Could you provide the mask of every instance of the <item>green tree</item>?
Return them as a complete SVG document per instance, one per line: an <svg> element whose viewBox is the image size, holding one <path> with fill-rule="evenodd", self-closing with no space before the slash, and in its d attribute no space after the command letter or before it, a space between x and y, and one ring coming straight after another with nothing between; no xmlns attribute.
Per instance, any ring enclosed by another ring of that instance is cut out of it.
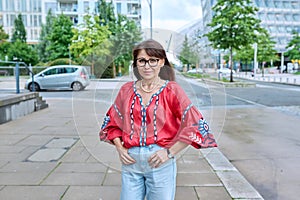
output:
<svg viewBox="0 0 300 200"><path fill-rule="evenodd" d="M53 20L52 30L51 31L49 35L48 33L47 40L49 41L49 45L46 48L46 54L49 55L48 60L54 60L60 58L68 58L69 56L69 45L71 44L73 35L72 28L73 24L69 17L63 14L61 14Z"/></svg>
<svg viewBox="0 0 300 200"><path fill-rule="evenodd" d="M30 65L35 65L38 61L38 57L37 53L32 46L28 45L25 43L19 40L15 41L17 42L12 43L7 53L8 54L8 58L9 60L13 60L16 58L20 61L25 62L27 65L32 64Z"/></svg>
<svg viewBox="0 0 300 200"><path fill-rule="evenodd" d="M50 47L50 42L48 39L48 37L51 33L52 29L53 21L55 18L52 13L52 10L50 9L47 14L46 19L46 23L42 25L41 32L38 45L37 44L38 53L40 61L45 62L49 61L50 56L48 53L50 52L46 50L49 45Z"/></svg>
<svg viewBox="0 0 300 200"><path fill-rule="evenodd" d="M127 66L129 65L129 61L132 60L132 50L135 45L142 40L141 33L140 29L133 20L128 19L126 16L122 15L119 14L117 18L116 24L114 26L113 35L112 33L111 39L113 43L111 50L115 59L114 60L114 65L116 65L118 69L119 75L121 75L122 74L121 69L122 71L122 67Z"/></svg>
<svg viewBox="0 0 300 200"><path fill-rule="evenodd" d="M5 60L5 57L7 53L7 51L9 48L10 43L7 41L9 37L9 36L4 30L2 25L0 25L0 53L1 51L0 56L0 60Z"/></svg>
<svg viewBox="0 0 300 200"><path fill-rule="evenodd" d="M86 15L84 18L84 23L78 26L80 27L72 29L74 34L72 40L73 41L70 47L70 49L79 63L88 62L92 67L92 75L95 75L94 69L94 65L97 60L100 62L99 59L110 54L110 49L111 43L108 39L110 35L110 31L109 31L107 26L100 26L99 20L99 16L94 16Z"/></svg>
<svg viewBox="0 0 300 200"><path fill-rule="evenodd" d="M182 63L182 64L187 66L187 70L189 70L191 65L195 66L198 65L199 61L199 57L197 51L197 45L196 43L192 44L190 44L188 38L186 34L182 46L182 48L179 55L179 59Z"/></svg>
<svg viewBox="0 0 300 200"><path fill-rule="evenodd" d="M214 15L212 21L209 25L212 29L209 33L205 34L208 38L212 45L216 49L229 50L230 54L230 67L232 71L233 65L233 50L238 50L242 47L247 45L252 44L257 37L256 34L260 29L260 21L255 16L258 9L253 6L252 0L219 0L216 5L212 8ZM231 72L230 81L233 82L232 72Z"/></svg>
<svg viewBox="0 0 300 200"><path fill-rule="evenodd" d="M300 60L300 36L299 32L298 32L294 30L292 33L293 34L293 38L291 39L286 47L288 49L290 49L284 54L289 57L290 60Z"/></svg>
<svg viewBox="0 0 300 200"><path fill-rule="evenodd" d="M26 32L23 21L22 20L22 16L20 13L16 19L15 18L14 25L14 29L13 34L11 40L12 43L17 42L15 41L19 40L24 43L26 43Z"/></svg>

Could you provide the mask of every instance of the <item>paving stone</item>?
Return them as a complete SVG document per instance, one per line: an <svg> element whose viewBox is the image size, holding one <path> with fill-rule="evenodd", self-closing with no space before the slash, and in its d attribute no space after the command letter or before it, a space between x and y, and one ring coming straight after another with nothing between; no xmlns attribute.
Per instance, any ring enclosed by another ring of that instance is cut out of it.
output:
<svg viewBox="0 0 300 200"><path fill-rule="evenodd" d="M26 200L58 200L63 195L67 188L67 186L7 186L1 190L0 193L0 199L7 200L21 200L19 199Z"/></svg>
<svg viewBox="0 0 300 200"><path fill-rule="evenodd" d="M23 150L27 148L26 146L16 145L2 145L4 146L0 146L0 152L1 154L6 153L19 153L23 151Z"/></svg>
<svg viewBox="0 0 300 200"><path fill-rule="evenodd" d="M90 186L71 186L66 193L62 199L63 200L118 200L120 199L121 187L119 186L96 186L98 187Z"/></svg>
<svg viewBox="0 0 300 200"><path fill-rule="evenodd" d="M80 172L84 172L88 173L89 172L91 173L96 172L100 172L104 173L107 171L107 167L99 163L69 163L62 162L55 170L55 172L71 172L75 173Z"/></svg>
<svg viewBox="0 0 300 200"><path fill-rule="evenodd" d="M195 188L197 193L199 197L199 199L204 200L232 200L228 193L224 187L220 187L216 186L218 187L197 187Z"/></svg>
<svg viewBox="0 0 300 200"><path fill-rule="evenodd" d="M216 174L212 173L177 173L177 186L222 186L222 185L219 179Z"/></svg>
<svg viewBox="0 0 300 200"><path fill-rule="evenodd" d="M40 146L40 147L42 146L48 142L54 137L52 136L46 135L42 135L38 134L40 135L31 135L25 139L18 143L18 145L23 146Z"/></svg>
<svg viewBox="0 0 300 200"><path fill-rule="evenodd" d="M25 172L43 172L47 173L54 169L57 164L58 163L52 162L43 163L41 162L37 163L29 162L9 162L9 163L2 167L0 170L1 173L7 173L5 172L12 173L18 172L16 173Z"/></svg>
<svg viewBox="0 0 300 200"><path fill-rule="evenodd" d="M121 173L107 173L104 180L101 185L106 186L121 186Z"/></svg>
<svg viewBox="0 0 300 200"><path fill-rule="evenodd" d="M185 200L183 199L190 200L198 200L197 193L195 191L194 187L183 187L177 186L176 189L175 200Z"/></svg>
<svg viewBox="0 0 300 200"><path fill-rule="evenodd" d="M37 162L46 162L55 161L62 157L66 152L68 150L64 149L56 149L52 148L52 149L47 148L45 149L41 149L36 152L27 159L28 161Z"/></svg>
<svg viewBox="0 0 300 200"><path fill-rule="evenodd" d="M34 172L16 172L0 173L0 185L37 185L47 176L48 172L46 171L40 171Z"/></svg>
<svg viewBox="0 0 300 200"><path fill-rule="evenodd" d="M249 182L237 171L226 171L222 172L217 172L218 175L222 181L228 192L232 198L241 199L262 199L261 195L257 192Z"/></svg>
<svg viewBox="0 0 300 200"><path fill-rule="evenodd" d="M180 173L207 173L212 172L212 170L205 159L201 161L199 157L197 160L187 162L183 160L185 159L177 160L177 171Z"/></svg>
<svg viewBox="0 0 300 200"><path fill-rule="evenodd" d="M78 147L76 146L75 148L74 146L64 155L63 159L62 157L63 162L68 162L75 163L73 162L85 163L86 161L90 156L90 154L85 147L80 146Z"/></svg>
<svg viewBox="0 0 300 200"><path fill-rule="evenodd" d="M55 138L50 141L50 142L45 145L46 148L70 148L74 143L78 141L78 138Z"/></svg>
<svg viewBox="0 0 300 200"><path fill-rule="evenodd" d="M100 186L100 185L103 181L104 175L106 174L102 173L66 173L68 172L62 173L56 173L54 172L46 178L47 179L42 182L42 185L72 185L91 186Z"/></svg>
<svg viewBox="0 0 300 200"><path fill-rule="evenodd" d="M6 145L4 146L10 145L14 145L23 140L27 137L29 136L27 135L17 135L5 134L1 134L0 137L0 146Z"/></svg>

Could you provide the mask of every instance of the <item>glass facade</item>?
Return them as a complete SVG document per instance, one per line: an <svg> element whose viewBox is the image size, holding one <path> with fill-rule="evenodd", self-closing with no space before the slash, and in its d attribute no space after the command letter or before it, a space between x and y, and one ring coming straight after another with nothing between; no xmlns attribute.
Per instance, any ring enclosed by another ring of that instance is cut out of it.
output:
<svg viewBox="0 0 300 200"><path fill-rule="evenodd" d="M275 49L279 52L285 51L285 48L292 37L291 31L295 30L300 32L300 0L253 0L254 5L258 7L259 9L257 16L261 21L261 26L268 30L271 36L276 43ZM212 6L216 4L216 0L201 0L202 5L203 17L203 22L205 27L211 20L213 14L211 10ZM209 26L204 29L208 30Z"/></svg>

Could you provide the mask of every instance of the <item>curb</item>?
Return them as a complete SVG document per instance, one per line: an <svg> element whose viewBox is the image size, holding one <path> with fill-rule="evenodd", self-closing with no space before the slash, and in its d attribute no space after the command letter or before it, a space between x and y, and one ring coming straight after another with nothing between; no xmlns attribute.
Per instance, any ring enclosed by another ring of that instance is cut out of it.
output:
<svg viewBox="0 0 300 200"><path fill-rule="evenodd" d="M218 148L211 148L207 149L200 149L200 150L204 157L215 172L223 184L225 188L229 194L233 199L263 200L263 197L256 190L241 174L229 161L220 151Z"/></svg>

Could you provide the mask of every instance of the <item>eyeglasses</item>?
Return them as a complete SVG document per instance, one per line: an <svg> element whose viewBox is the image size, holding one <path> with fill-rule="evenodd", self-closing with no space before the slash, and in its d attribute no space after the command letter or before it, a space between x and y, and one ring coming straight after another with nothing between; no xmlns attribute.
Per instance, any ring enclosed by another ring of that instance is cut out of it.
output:
<svg viewBox="0 0 300 200"><path fill-rule="evenodd" d="M151 58L147 60L143 58L139 58L141 59L137 59L137 66L140 67L145 67L148 62L148 65L151 67L156 67L158 64L159 59L155 58Z"/></svg>

